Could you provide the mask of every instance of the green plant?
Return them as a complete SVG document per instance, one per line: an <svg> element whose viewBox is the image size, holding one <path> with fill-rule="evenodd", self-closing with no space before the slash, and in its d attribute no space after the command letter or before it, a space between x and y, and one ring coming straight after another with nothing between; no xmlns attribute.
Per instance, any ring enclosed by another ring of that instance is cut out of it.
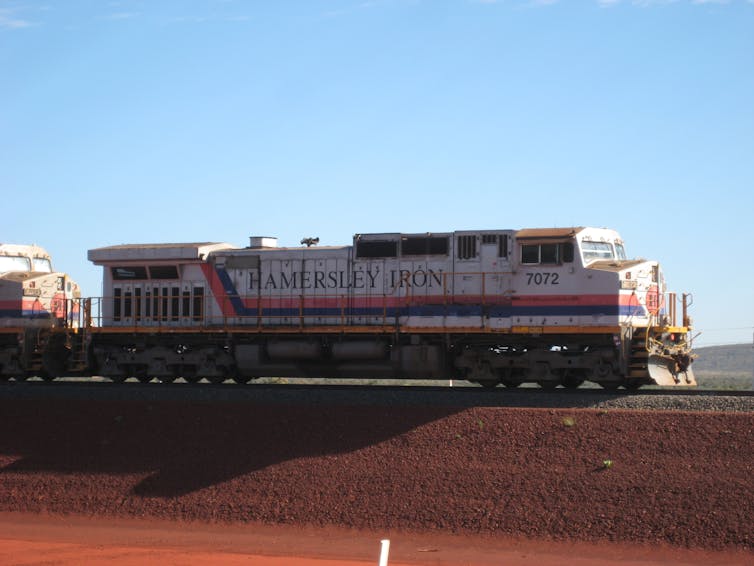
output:
<svg viewBox="0 0 754 566"><path fill-rule="evenodd" d="M602 463L602 468L606 470L611 469L613 466L613 461L609 459L605 459Z"/></svg>
<svg viewBox="0 0 754 566"><path fill-rule="evenodd" d="M567 416L562 419L562 424L566 427L572 427L576 425L576 421L575 417Z"/></svg>

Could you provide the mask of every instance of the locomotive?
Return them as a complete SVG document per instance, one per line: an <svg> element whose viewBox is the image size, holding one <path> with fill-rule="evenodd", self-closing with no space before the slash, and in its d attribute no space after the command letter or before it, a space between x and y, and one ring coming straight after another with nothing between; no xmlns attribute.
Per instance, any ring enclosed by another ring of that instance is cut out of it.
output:
<svg viewBox="0 0 754 566"><path fill-rule="evenodd" d="M33 245L0 244L0 380L11 377L24 378L34 375L49 377L60 375L66 371L79 371L88 365L84 351L74 360L71 341L80 328L80 288L67 274L53 271L50 255L41 247Z"/></svg>
<svg viewBox="0 0 754 566"><path fill-rule="evenodd" d="M629 259L618 232L604 228L576 227L570 228L503 230L470 230L436 233L376 233L355 235L350 246L320 246L316 238L303 239L300 247L280 247L273 237L252 237L247 248L217 242L121 245L88 250L88 259L103 269L103 296L85 303L83 329L66 329L87 349L87 367L67 368L88 375L101 375L117 382L128 378L222 382L230 377L241 384L260 377L463 379L488 387L535 383L544 388L577 387L588 380L608 388L636 388L645 384L694 385L691 322L687 312L692 296L669 293L658 261Z"/></svg>

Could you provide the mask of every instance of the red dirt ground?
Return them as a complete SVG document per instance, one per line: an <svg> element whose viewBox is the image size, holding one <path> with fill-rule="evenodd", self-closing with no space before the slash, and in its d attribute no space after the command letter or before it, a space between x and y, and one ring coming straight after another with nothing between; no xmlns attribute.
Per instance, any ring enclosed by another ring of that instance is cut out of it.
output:
<svg viewBox="0 0 754 566"><path fill-rule="evenodd" d="M538 556L525 564L543 563L548 556L586 565L605 563L605 552L622 564L681 563L753 563L754 522L754 414L473 408L259 406L246 403L175 403L0 400L0 506L6 526L0 533L0 562L24 552L17 544L26 540L33 556L47 556L51 544L77 558L126 565L114 559L130 547L142 558L187 564L221 551L221 562L271 564L286 562L242 561L249 556L322 558L376 563L382 536L393 539L391 564L471 564L516 563L513 557ZM92 523L72 525L83 516L103 528L92 545ZM256 542L230 537L237 530L256 533ZM301 533L322 543L321 547L303 545ZM147 527L123 527L123 521L147 521ZM164 537L125 536L138 529ZM217 546L218 533L228 537L227 546ZM358 540L358 551L344 543Z"/></svg>

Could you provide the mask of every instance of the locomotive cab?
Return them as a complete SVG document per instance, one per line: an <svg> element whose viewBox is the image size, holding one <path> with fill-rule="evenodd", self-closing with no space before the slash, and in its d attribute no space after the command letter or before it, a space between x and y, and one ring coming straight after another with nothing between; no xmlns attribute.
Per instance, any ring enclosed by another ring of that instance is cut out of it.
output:
<svg viewBox="0 0 754 566"><path fill-rule="evenodd" d="M605 278L618 290L619 320L622 330L622 338L625 361L625 373L630 376L632 372L632 366L646 370L651 383L662 385L697 385L691 365L692 360L690 332L691 320L686 314L689 296L683 294L681 321L677 320L676 304L677 300L675 293L669 292L659 262L641 259L628 259L623 243L618 234L611 231L602 230L602 234L591 232L578 239L583 263L588 270L600 273L600 277Z"/></svg>
<svg viewBox="0 0 754 566"><path fill-rule="evenodd" d="M49 254L41 247L33 245L0 244L0 318L3 326L43 327L51 324L55 326L76 326L78 322L78 301L80 294L79 286L65 274L54 272Z"/></svg>
<svg viewBox="0 0 754 566"><path fill-rule="evenodd" d="M682 298L682 321L676 321L676 295L668 292L660 265L657 261L628 258L623 241L615 230L600 228L520 229L516 234L518 256L517 269L512 281L512 329L521 333L552 333L548 348L557 351L593 352L599 349L611 349L600 343L608 338L615 344L615 357L605 356L596 360L578 360L573 353L568 361L568 371L580 364L580 376L607 386L618 384L635 387L644 384L675 385L695 385L691 363L690 320L686 315L688 295ZM552 383L555 371L550 357L547 363L541 362L541 383Z"/></svg>

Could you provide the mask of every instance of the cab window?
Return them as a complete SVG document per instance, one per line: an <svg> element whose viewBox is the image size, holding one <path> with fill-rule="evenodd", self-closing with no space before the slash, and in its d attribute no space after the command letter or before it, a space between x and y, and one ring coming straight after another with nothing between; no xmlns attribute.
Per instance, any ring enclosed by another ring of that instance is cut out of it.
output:
<svg viewBox="0 0 754 566"><path fill-rule="evenodd" d="M616 243L615 247L616 247L617 258L620 260L625 260L628 258L627 257L624 246L622 244Z"/></svg>
<svg viewBox="0 0 754 566"><path fill-rule="evenodd" d="M581 245L584 262L595 260L609 260L614 259L613 247L611 243L607 242L582 241Z"/></svg>
<svg viewBox="0 0 754 566"><path fill-rule="evenodd" d="M26 272L30 271L30 263L28 257L18 256L0 256L0 272L26 271Z"/></svg>
<svg viewBox="0 0 754 566"><path fill-rule="evenodd" d="M564 263L569 263L573 261L573 245L570 241L565 243L522 244L521 248L521 264L534 265L543 264L548 265Z"/></svg>
<svg viewBox="0 0 754 566"><path fill-rule="evenodd" d="M32 263L33 261L33 271L38 272L51 273L52 271L50 260L46 258L33 258Z"/></svg>

